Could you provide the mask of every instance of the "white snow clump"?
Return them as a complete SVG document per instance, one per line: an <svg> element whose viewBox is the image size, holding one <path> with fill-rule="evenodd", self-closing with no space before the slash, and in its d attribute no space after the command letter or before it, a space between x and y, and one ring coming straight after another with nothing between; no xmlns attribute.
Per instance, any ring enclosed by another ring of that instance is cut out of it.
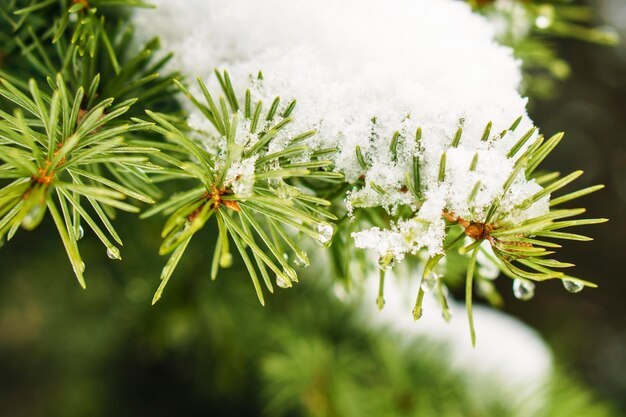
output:
<svg viewBox="0 0 626 417"><path fill-rule="evenodd" d="M285 108L293 98L299 103L284 134L297 134L313 129L319 133L305 142L313 149L337 148L333 169L344 174L348 182L364 184L346 195L346 208L383 206L393 215L400 204L414 207L416 218L400 219L387 230L373 229L353 233L357 247L373 249L381 255L393 254L397 259L424 248L428 254L441 253L444 233L443 209L469 220L482 221L494 200L501 199L501 212L512 211L508 221L519 222L548 211L548 196L523 212L511 209L542 188L519 174L506 196L501 196L504 182L512 171L515 160L506 156L510 148L533 125L526 113L526 99L517 92L521 81L520 64L514 58L511 50L494 42L497 28L462 2L451 0L263 0L152 0L158 9L137 12L138 33L145 38L161 36L165 50L177 52L171 66L191 79L199 75L216 91L218 85L212 69L227 69L237 89L251 88L254 99L262 99L266 107L279 95ZM420 198L407 190L407 173L412 177L414 158L419 161ZM445 179L439 179L440 161L446 151ZM457 128L464 128L459 145L451 147ZM201 127L197 111L191 108L190 123ZM486 124L493 123L489 140L481 141ZM362 168L355 151L358 144L367 167ZM514 132L507 130L519 116L523 117ZM396 131L400 135L394 152L390 145ZM477 183L479 187L471 203L467 199ZM420 142L415 140L418 126L422 133ZM476 157L475 170L469 170Z"/></svg>

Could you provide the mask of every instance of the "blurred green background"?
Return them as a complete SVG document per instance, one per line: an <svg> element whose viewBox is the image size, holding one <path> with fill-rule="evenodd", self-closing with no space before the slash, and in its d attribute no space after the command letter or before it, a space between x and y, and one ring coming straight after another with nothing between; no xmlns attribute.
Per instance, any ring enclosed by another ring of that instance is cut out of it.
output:
<svg viewBox="0 0 626 417"><path fill-rule="evenodd" d="M566 139L546 163L552 168L564 172L582 168L586 173L581 180L587 185L602 183L606 188L580 202L588 209L588 215L609 217L610 222L593 229L592 234L596 241L585 244L575 243L566 245L563 256L576 262L579 273L596 281L600 286L598 290L584 292L581 297L570 297L562 292L558 285L543 285L533 301L532 309L518 303L509 303L507 310L520 317L539 331L555 350L556 356L571 365L577 374L606 398L612 398L621 404L622 410L626 409L626 284L624 264L626 225L626 3L622 0L587 0L598 15L599 24L610 24L620 32L621 44L615 48L598 46L570 40L561 40L555 45L564 59L572 65L572 77L560 85L554 100L535 102L531 110L533 119L546 134L566 130Z"/></svg>
<svg viewBox="0 0 626 417"><path fill-rule="evenodd" d="M246 273L238 263L212 283L209 277L214 232L203 233L192 245L158 306L149 306L164 259L157 256L160 219L141 221L131 216L119 219L126 242L121 263L109 261L99 243L89 233L81 243L83 256L87 261L87 292L78 287L52 224L46 223L33 233L21 232L0 251L0 416L352 416L618 416L626 412L626 281L624 277L626 210L626 45L610 48L561 39L553 45L572 66L573 76L559 87L555 99L531 102L532 117L547 135L566 129L566 139L545 165L564 172L582 168L587 172L579 186L605 183L607 188L583 200L591 217L609 217L611 222L588 231L596 240L587 244L568 243L562 257L577 263L577 274L597 282L601 287L574 296L564 291L559 282L539 284L535 298L523 304L512 297L508 279L497 280L506 302L505 310L539 331L553 350L556 366L554 380L537 390L545 393L540 411L529 411L511 394L481 396L490 387L469 387L462 374L449 368L446 347L425 339L411 339L394 332L371 328L350 302L343 302L333 295L323 266L303 275L303 284L273 295L264 309L258 303ZM626 39L626 3L622 0L597 0L592 3L603 21L617 26ZM375 308L373 298L365 305Z"/></svg>

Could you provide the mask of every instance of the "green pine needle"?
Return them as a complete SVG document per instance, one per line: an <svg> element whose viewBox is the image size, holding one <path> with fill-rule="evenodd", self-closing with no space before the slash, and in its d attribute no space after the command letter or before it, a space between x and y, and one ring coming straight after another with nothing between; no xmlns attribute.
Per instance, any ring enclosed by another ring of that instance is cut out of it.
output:
<svg viewBox="0 0 626 417"><path fill-rule="evenodd" d="M178 126L164 115L152 112L146 112L156 123L153 130L161 134L182 150L181 156L194 157L180 164L175 159L174 165L181 170L181 178L193 178L201 185L186 193L179 194L144 213L145 217L160 213L170 215L162 232L164 238L161 253L178 252L204 225L215 214L220 233L211 268L211 277L216 278L219 269L230 266L230 253L227 241L233 241L249 272L260 302L265 303L259 273L270 293L274 287L269 279L268 271L274 272L278 287L289 287L298 280L296 272L286 259L301 259L307 257L289 233L298 232L318 240L327 240L321 231L332 227L331 222L338 218L325 209L331 202L306 193L296 185L299 180L306 180L326 174L331 161L323 159L325 152L303 162L302 157L309 151L307 146L301 145L303 139L311 136L311 132L286 138L292 145L279 152L269 152L269 145L277 137L286 133L285 128L292 119L282 117L293 112L295 102L291 101L283 111L278 97L270 106L266 114L262 115L262 103L253 103L248 91L245 96L243 113L239 112L239 102L228 73L216 73L224 95L216 101L204 83L197 80L204 97L204 103L194 97L183 84L178 83L181 90L215 128L213 133L200 132L206 136L222 142L226 153L219 156L206 149L190 135L191 131L187 126ZM230 168L253 161L253 172L231 175ZM238 189L237 181L247 182L241 186L246 190ZM163 283L159 290L159 298L162 291Z"/></svg>

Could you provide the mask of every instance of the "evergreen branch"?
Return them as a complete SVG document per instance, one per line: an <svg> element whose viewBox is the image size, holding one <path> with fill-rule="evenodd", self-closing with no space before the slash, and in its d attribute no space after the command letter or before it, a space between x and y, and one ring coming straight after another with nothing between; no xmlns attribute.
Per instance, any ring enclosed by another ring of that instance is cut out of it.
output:
<svg viewBox="0 0 626 417"><path fill-rule="evenodd" d="M324 153L310 158L308 146L292 145L280 151L270 151L270 144L278 138L289 143L297 142L303 135L294 136L286 128L290 120L285 116L292 112L295 104L290 102L285 111L280 111L280 98L275 100L263 116L261 102L253 103L247 91L245 108L241 111L229 75L225 73L218 76L224 96L215 100L203 81L197 80L205 100L201 102L183 85L178 83L180 89L214 127L214 132L193 132L188 126L179 126L162 114L146 112L156 123L154 130L185 151L190 158L182 163L171 161L179 169L196 180L201 186L175 196L144 213L144 217L160 213L169 215L162 232L164 239L161 254L173 251L178 254L182 246L214 216L220 231L211 266L211 277L215 278L220 267L225 268L231 265L228 241L233 241L249 272L260 302L265 303L258 273L271 293L273 289L267 273L269 269L276 274L276 282L279 287L289 287L298 280L296 272L286 259L309 260L283 227L288 226L326 244L332 236L331 221L337 218L324 209L330 202L314 195L305 194L299 187L287 184L284 180L290 178L308 179L315 173L325 172L330 163L322 158ZM203 134L206 141L217 141L225 152L220 155L204 147L196 134ZM155 297L155 303L161 296L163 283Z"/></svg>
<svg viewBox="0 0 626 417"><path fill-rule="evenodd" d="M168 54L157 60L153 58L160 45L158 39L152 39L134 54L130 54L133 36L132 27L125 22L129 7L151 7L146 2L131 0L108 1L104 0L83 0L79 1L55 0L24 5L25 2L11 2L7 5L0 5L0 11L9 16L13 26L12 33L6 33L7 42L0 52L0 75L18 86L22 81L22 71L40 81L55 79L57 73L61 74L70 88L75 91L82 86L85 92L83 108L89 109L101 101L113 97L120 103L130 98L140 101L143 106L159 106L169 110L177 109L172 96L176 91L171 81L179 77L177 73L159 74L173 55ZM131 108L131 113L141 114L140 108ZM24 72L21 65L25 62L29 64ZM3 60L12 65L2 66Z"/></svg>
<svg viewBox="0 0 626 417"><path fill-rule="evenodd" d="M116 209L135 212L140 209L123 201L128 198L151 204L153 199L141 191L141 183L131 187L109 178L104 173L112 173L113 178L129 176L124 170L131 162L144 161L146 157L130 158L132 154L149 154L153 150L127 145L123 135L131 130L127 124L120 125L118 121L129 109L129 104L113 109L113 99L103 101L87 112L80 108L84 91L80 87L72 98L62 76L57 75L51 95L44 93L32 79L29 84L30 95L25 94L6 80L0 80L0 94L17 107L13 117L4 112L0 113L0 130L3 141L0 145L0 159L5 161L1 168L16 180L4 186L0 192L0 212L4 216L0 224L0 237L12 236L20 225L27 230L34 230L43 219L47 211L51 213L80 284L85 285L83 276L84 264L80 256L77 243L82 237L82 221L88 226L105 245L108 257L121 260L120 253L84 206L84 202L88 201L106 230L117 243L122 244L110 221ZM116 168L104 167L104 160L114 164ZM113 130L115 135L106 135L107 130ZM26 120L24 113L29 114L31 118Z"/></svg>
<svg viewBox="0 0 626 417"><path fill-rule="evenodd" d="M568 291L577 292L585 286L596 287L591 282L567 275L558 270L574 266L572 264L549 258L560 245L540 239L589 240L583 236L561 231L572 227L602 223L607 219L571 219L584 213L585 209L558 209L554 207L601 189L602 185L590 187L552 199L553 204L546 204L552 194L558 192L582 175L582 171L577 171L561 178L558 174L544 174L539 180L543 187L533 195L518 203L511 210L506 203L510 190L522 181L527 181L545 158L552 152L563 138L563 134L558 134L545 141L542 136L530 141L537 128L531 128L517 140L507 153L513 167L508 177L504 179L500 195L486 207L477 206L475 201L480 185L480 180L469 193L467 211L483 215L466 218L457 215L451 210L445 207L441 215L448 224L446 243L440 253L432 254L425 263L412 317L417 320L422 315L422 303L425 293L436 286L429 283L433 281L432 271L439 261L453 252L469 257L466 272L466 300L473 344L476 340L472 314L473 282L481 277L477 274L476 257L483 241L491 247L492 260L504 274L514 279L515 294L521 299L528 299L534 291L533 281L560 279ZM426 233L431 222L420 219L415 208L423 204L425 191L420 183L416 159L412 172L406 172L403 186L414 198L412 207L400 208L396 216L379 218L371 217L376 212L369 208L360 210L353 216L362 222L367 215L372 224L387 230L391 222L392 230L381 232L374 228L375 237L368 237L373 241L360 245L380 245L379 239L390 239L391 243L405 240L408 244L399 254L392 251L379 253L379 266L384 270L396 264L396 256L417 255L421 246L420 233ZM443 149L435 178L439 184L446 181L446 150ZM548 212L530 216L524 216L536 203L550 208ZM367 157L357 147L357 158L361 167L367 169ZM459 146L462 140L462 129L458 129L451 143L451 147ZM514 122L509 130L490 140L499 140L505 133L512 132L519 123L519 119ZM459 225L464 231L454 239L449 236ZM370 183L372 189L383 196L388 191ZM477 167L477 153L469 167L469 173ZM446 316L446 302L440 293L438 297ZM456 248L464 239L471 240L457 252ZM394 135L391 141L392 147L397 146L398 136ZM491 298L499 298L494 288L490 288ZM382 306L381 300L383 288L381 287L377 303ZM491 130L489 124L484 132ZM363 180L360 187L367 186ZM398 226L409 223L413 226ZM525 220L512 220L520 217ZM389 238L384 233L390 233Z"/></svg>

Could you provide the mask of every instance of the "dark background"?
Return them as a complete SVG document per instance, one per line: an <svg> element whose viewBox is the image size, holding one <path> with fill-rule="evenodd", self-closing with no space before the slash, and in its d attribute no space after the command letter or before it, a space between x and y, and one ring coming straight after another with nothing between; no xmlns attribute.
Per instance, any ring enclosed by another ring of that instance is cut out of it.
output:
<svg viewBox="0 0 626 417"><path fill-rule="evenodd" d="M507 309L540 331L553 347L558 357L565 358L587 382L603 394L619 401L626 408L626 276L625 272L626 248L626 48L624 37L626 30L626 1L587 1L621 30L622 42L617 48L604 47L573 40L562 40L555 44L560 54L572 67L573 75L560 86L555 99L546 101L535 101L531 107L531 116L547 136L565 129L565 139L546 162L544 166L565 173L582 168L586 173L578 182L579 187L605 183L606 188L579 201L580 205L587 208L589 217L607 217L611 222L589 229L578 229L594 237L595 241L586 243L570 242L563 249L563 257L577 264L578 273L598 283L599 289L586 291L576 296L563 292L560 284L556 282L540 286L530 308L526 305L510 302Z"/></svg>

